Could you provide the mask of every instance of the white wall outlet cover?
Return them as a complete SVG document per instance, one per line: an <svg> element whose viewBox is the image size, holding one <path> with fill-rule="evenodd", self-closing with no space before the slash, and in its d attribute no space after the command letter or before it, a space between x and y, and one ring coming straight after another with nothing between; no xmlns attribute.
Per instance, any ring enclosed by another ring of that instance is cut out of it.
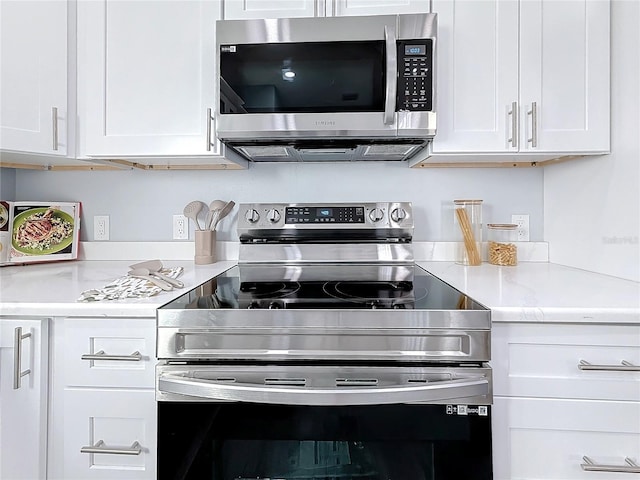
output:
<svg viewBox="0 0 640 480"><path fill-rule="evenodd" d="M100 241L109 240L109 218L108 214L103 216L94 216L94 241Z"/></svg>
<svg viewBox="0 0 640 480"><path fill-rule="evenodd" d="M512 214L512 223L517 225L516 231L517 233L517 241L530 241L529 220L529 214Z"/></svg>
<svg viewBox="0 0 640 480"><path fill-rule="evenodd" d="M189 239L188 220L186 216L179 214L177 215L173 215L173 240Z"/></svg>

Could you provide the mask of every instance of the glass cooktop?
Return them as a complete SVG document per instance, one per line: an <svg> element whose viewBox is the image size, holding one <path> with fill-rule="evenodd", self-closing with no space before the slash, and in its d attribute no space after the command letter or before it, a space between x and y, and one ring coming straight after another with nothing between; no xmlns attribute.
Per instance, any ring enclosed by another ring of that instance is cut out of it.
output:
<svg viewBox="0 0 640 480"><path fill-rule="evenodd" d="M483 306L417 265L383 265L379 264L341 265L298 265L267 264L263 265L237 265L165 305L162 309L339 309L450 310L488 310Z"/></svg>

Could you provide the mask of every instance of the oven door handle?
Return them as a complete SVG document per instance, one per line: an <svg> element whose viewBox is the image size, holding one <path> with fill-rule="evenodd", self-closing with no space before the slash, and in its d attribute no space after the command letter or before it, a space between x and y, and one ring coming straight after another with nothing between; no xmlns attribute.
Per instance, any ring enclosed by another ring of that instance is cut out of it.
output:
<svg viewBox="0 0 640 480"><path fill-rule="evenodd" d="M217 401L261 403L266 404L323 406L399 404L404 403L430 403L443 400L462 400L473 397L489 395L489 380L485 378L460 379L434 382L423 384L407 384L377 387L345 387L327 388L237 383L209 380L168 374L164 374L158 380L158 388L161 393L182 395Z"/></svg>

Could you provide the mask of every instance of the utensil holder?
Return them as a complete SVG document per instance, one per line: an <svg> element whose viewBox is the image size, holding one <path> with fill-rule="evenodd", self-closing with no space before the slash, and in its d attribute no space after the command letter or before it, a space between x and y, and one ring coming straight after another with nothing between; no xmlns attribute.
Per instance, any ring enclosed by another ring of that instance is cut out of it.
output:
<svg viewBox="0 0 640 480"><path fill-rule="evenodd" d="M201 265L214 263L216 260L215 256L216 240L216 232L209 230L195 230L195 256L194 260L196 265Z"/></svg>

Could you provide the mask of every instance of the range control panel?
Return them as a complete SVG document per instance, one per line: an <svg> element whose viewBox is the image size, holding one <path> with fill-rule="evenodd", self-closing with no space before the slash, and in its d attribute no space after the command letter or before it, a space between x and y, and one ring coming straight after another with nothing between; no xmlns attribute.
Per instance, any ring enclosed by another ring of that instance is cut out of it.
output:
<svg viewBox="0 0 640 480"><path fill-rule="evenodd" d="M398 81L397 109L401 110L418 111L432 111L433 107L432 93L433 89L433 39L422 39L414 41L407 40L397 41Z"/></svg>
<svg viewBox="0 0 640 480"><path fill-rule="evenodd" d="M350 223L362 224L365 223L365 210L364 206L293 206L285 208L285 224L300 224L337 223L341 224Z"/></svg>

